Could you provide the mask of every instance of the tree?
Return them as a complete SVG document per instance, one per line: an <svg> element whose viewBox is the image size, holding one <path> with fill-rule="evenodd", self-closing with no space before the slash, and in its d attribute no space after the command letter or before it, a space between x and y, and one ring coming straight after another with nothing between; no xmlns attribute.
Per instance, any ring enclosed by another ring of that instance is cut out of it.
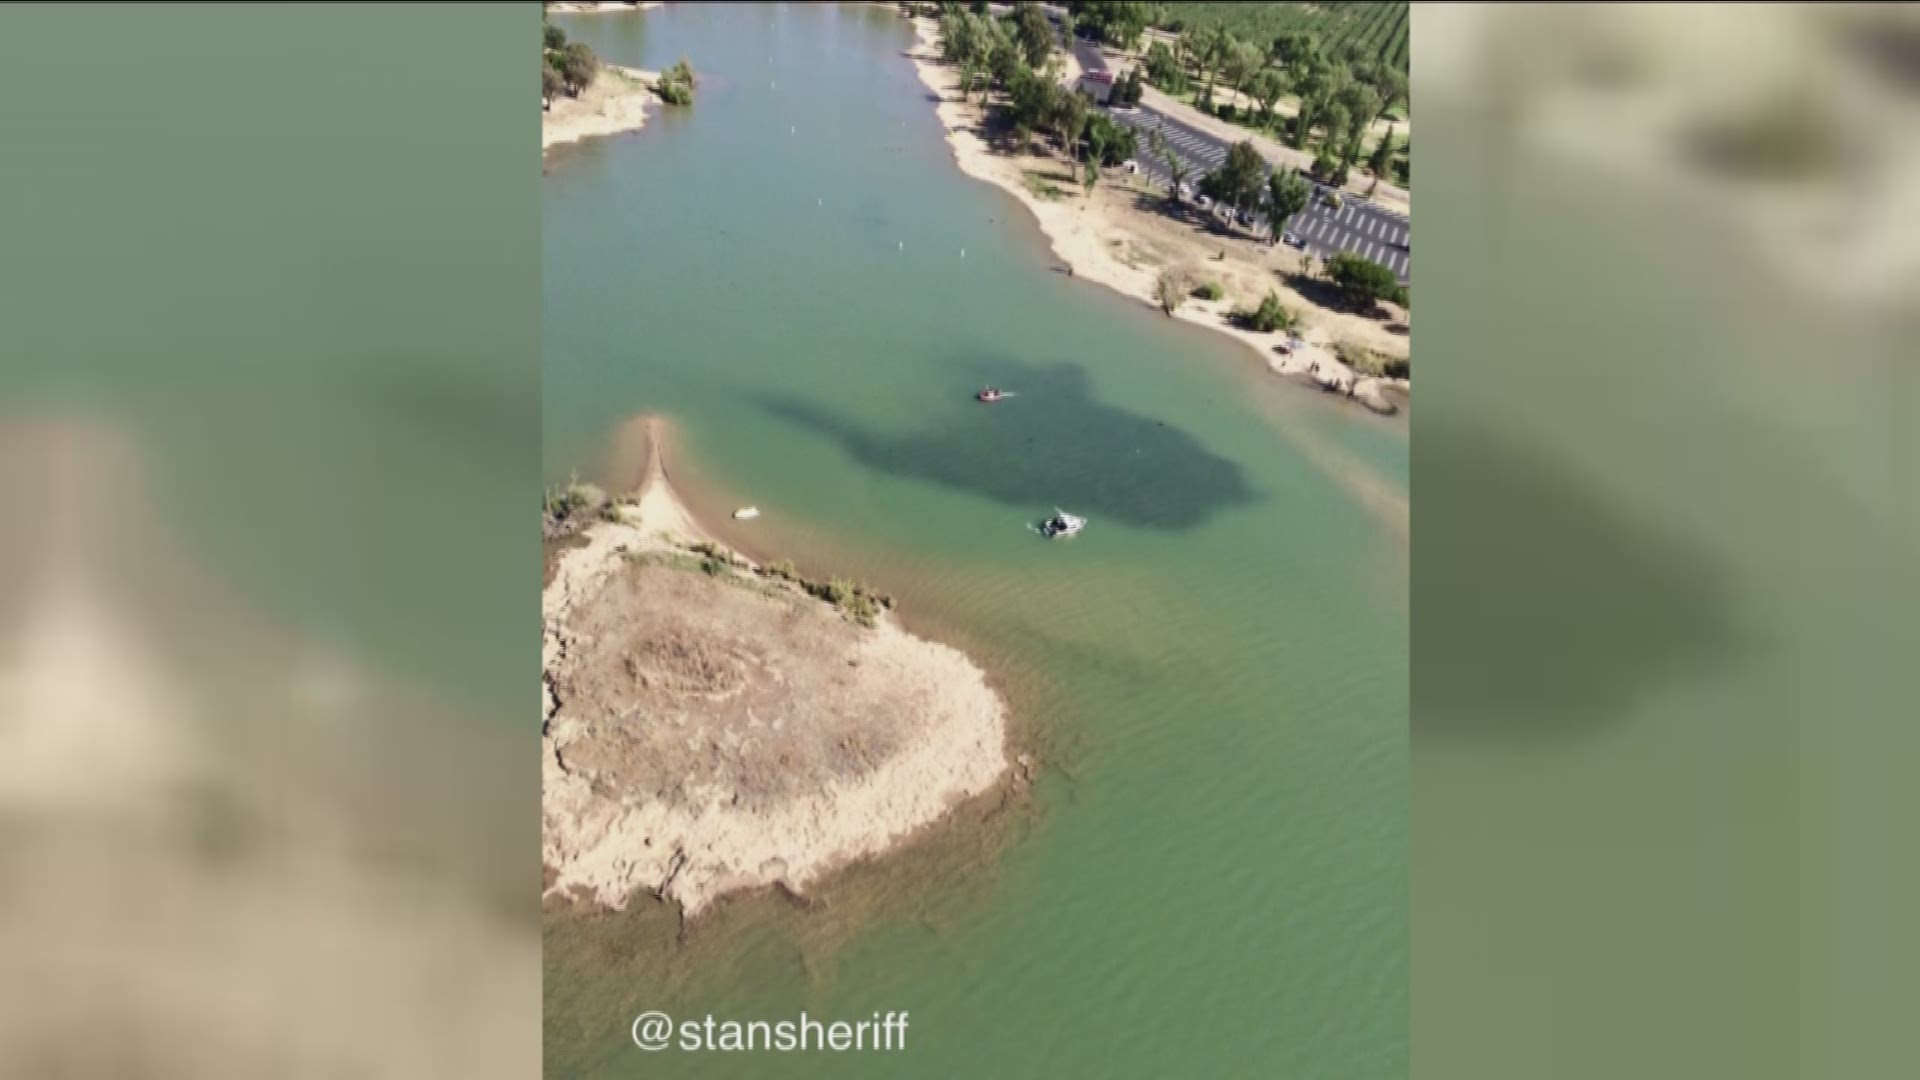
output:
<svg viewBox="0 0 1920 1080"><path fill-rule="evenodd" d="M591 83L598 71L599 63L598 58L586 44L579 42L568 44L561 54L560 72L566 82L569 93L576 98Z"/></svg>
<svg viewBox="0 0 1920 1080"><path fill-rule="evenodd" d="M553 99L566 91L566 81L561 73L543 59L541 67L542 73L542 95L543 109L549 108Z"/></svg>
<svg viewBox="0 0 1920 1080"><path fill-rule="evenodd" d="M1310 196L1309 184L1293 168L1273 171L1267 178L1262 208L1270 226L1271 240L1277 241L1287 220L1305 207Z"/></svg>
<svg viewBox="0 0 1920 1080"><path fill-rule="evenodd" d="M1329 139L1337 137L1343 140L1342 162L1350 168L1359 158L1365 133L1380 112L1378 92L1364 83L1354 82L1343 88L1339 95L1338 104L1345 112L1344 122L1337 128L1330 123L1328 131Z"/></svg>
<svg viewBox="0 0 1920 1080"><path fill-rule="evenodd" d="M1311 164L1311 172L1314 177L1324 182L1332 182L1339 169L1339 162L1328 149L1322 147Z"/></svg>
<svg viewBox="0 0 1920 1080"><path fill-rule="evenodd" d="M1227 46L1222 61L1222 70L1228 84L1238 91L1244 91L1249 80L1264 69L1265 52L1253 43L1232 39Z"/></svg>
<svg viewBox="0 0 1920 1080"><path fill-rule="evenodd" d="M1055 117L1058 98L1066 92L1051 79L1030 69L1016 74L1008 88L1010 121L1017 127L1023 127L1031 131L1051 125Z"/></svg>
<svg viewBox="0 0 1920 1080"><path fill-rule="evenodd" d="M982 35L984 64L996 84L1003 86L1014 71L1026 66L1024 49L1018 41L1013 24L1007 21L987 19L984 23Z"/></svg>
<svg viewBox="0 0 1920 1080"><path fill-rule="evenodd" d="M1312 34L1304 31L1289 31L1277 35L1269 45L1268 54L1273 62L1289 69L1304 60L1319 53L1318 39Z"/></svg>
<svg viewBox="0 0 1920 1080"><path fill-rule="evenodd" d="M988 69L992 85L1005 89L1010 87L1020 71L1027 70L1022 49L1010 40L995 42L989 57ZM986 93L983 89L982 104L986 102Z"/></svg>
<svg viewBox="0 0 1920 1080"><path fill-rule="evenodd" d="M1337 252L1327 257L1323 273L1334 284L1358 307L1364 309L1371 308L1377 301L1388 300L1405 304L1406 293L1390 268L1350 252Z"/></svg>
<svg viewBox="0 0 1920 1080"><path fill-rule="evenodd" d="M940 19L939 30L942 58L948 62L963 64L970 59L984 67L990 47L989 29L992 21L979 15L964 11L950 11Z"/></svg>
<svg viewBox="0 0 1920 1080"><path fill-rule="evenodd" d="M960 96L963 103L967 101L975 84L979 77L983 66L979 58L973 55L968 55L961 61L962 77L960 88Z"/></svg>
<svg viewBox="0 0 1920 1080"><path fill-rule="evenodd" d="M691 105L697 80L689 62L683 56L675 65L663 73L655 85L655 92L666 103L678 106Z"/></svg>
<svg viewBox="0 0 1920 1080"><path fill-rule="evenodd" d="M1294 88L1300 99L1300 106L1295 118L1293 134L1295 147L1304 147L1312 131L1321 121L1340 85L1341 73L1338 69L1318 64L1308 60L1297 66Z"/></svg>
<svg viewBox="0 0 1920 1080"><path fill-rule="evenodd" d="M1223 29L1210 28L1202 30L1197 39L1198 54L1206 73L1206 83L1199 103L1204 108L1210 108L1213 103L1213 91L1217 80L1235 42L1233 36Z"/></svg>
<svg viewBox="0 0 1920 1080"><path fill-rule="evenodd" d="M1071 159L1079 159L1079 145L1089 122L1088 99L1079 93L1067 92L1059 96L1056 106L1055 124L1062 141L1064 150Z"/></svg>
<svg viewBox="0 0 1920 1080"><path fill-rule="evenodd" d="M1218 202L1240 210L1251 210L1257 206L1264 186L1268 165L1248 139L1231 146L1221 166L1202 179L1201 188L1204 193Z"/></svg>
<svg viewBox="0 0 1920 1080"><path fill-rule="evenodd" d="M1190 175L1192 169L1169 147L1162 154L1168 169L1170 180L1169 194L1173 201L1178 203L1183 201L1180 192Z"/></svg>
<svg viewBox="0 0 1920 1080"><path fill-rule="evenodd" d="M1100 174L1099 169L1100 151L1097 147L1095 152L1088 157L1084 164L1082 183L1089 195L1097 183Z"/></svg>
<svg viewBox="0 0 1920 1080"><path fill-rule="evenodd" d="M1338 156L1338 134L1346 129L1350 116L1345 105L1336 101L1324 107L1320 115L1325 134L1321 144L1322 150Z"/></svg>
<svg viewBox="0 0 1920 1080"><path fill-rule="evenodd" d="M1388 128L1376 146L1368 164L1369 169L1376 178L1381 178L1387 175L1392 160L1394 134L1393 125L1389 124Z"/></svg>
<svg viewBox="0 0 1920 1080"><path fill-rule="evenodd" d="M1256 332L1267 333L1286 329L1294 323L1293 317L1282 305L1276 293L1270 290L1255 309L1236 311L1233 316L1235 321L1245 328Z"/></svg>
<svg viewBox="0 0 1920 1080"><path fill-rule="evenodd" d="M1376 120L1397 105L1408 102L1409 86L1406 74L1387 68L1382 68L1373 83L1379 95L1379 112L1375 115Z"/></svg>
<svg viewBox="0 0 1920 1080"><path fill-rule="evenodd" d="M1216 26L1204 26L1184 31L1180 37L1182 49L1192 61L1205 86L1196 100L1203 108L1210 101L1215 68L1221 54L1224 32Z"/></svg>
<svg viewBox="0 0 1920 1080"><path fill-rule="evenodd" d="M1054 49L1055 39L1053 28L1040 3L1023 1L1015 4L1013 15L1015 30L1014 37L1028 66L1038 68L1044 64Z"/></svg>
<svg viewBox="0 0 1920 1080"><path fill-rule="evenodd" d="M1250 80L1248 88L1251 96L1261 105L1260 125L1264 127L1270 125L1275 104L1285 91L1286 86L1284 78L1279 71L1269 68L1263 68Z"/></svg>
<svg viewBox="0 0 1920 1080"><path fill-rule="evenodd" d="M1114 120L1103 113L1090 111L1087 130L1088 141L1092 149L1092 158L1105 167L1117 166L1136 154L1138 147L1137 132L1130 126Z"/></svg>
<svg viewBox="0 0 1920 1080"><path fill-rule="evenodd" d="M1168 195L1169 201L1177 204L1181 202L1180 190L1188 174L1188 167L1171 148L1160 129L1155 128L1150 131L1149 138L1150 152L1157 158L1165 162L1170 176Z"/></svg>
<svg viewBox="0 0 1920 1080"><path fill-rule="evenodd" d="M546 22L543 26L543 40L544 48L548 50L561 50L567 45L567 37L563 28Z"/></svg>
<svg viewBox="0 0 1920 1080"><path fill-rule="evenodd" d="M1187 79L1183 68L1173 52L1164 41L1155 40L1149 47L1145 59L1146 78L1151 84L1168 93L1179 93L1187 88Z"/></svg>
<svg viewBox="0 0 1920 1080"><path fill-rule="evenodd" d="M1142 98L1142 84L1139 66L1135 66L1115 81L1109 96L1109 104L1114 106L1129 107L1137 105Z"/></svg>
<svg viewBox="0 0 1920 1080"><path fill-rule="evenodd" d="M1152 4L1137 2L1087 2L1074 5L1076 29L1105 42L1130 50L1136 46L1139 38L1150 20Z"/></svg>

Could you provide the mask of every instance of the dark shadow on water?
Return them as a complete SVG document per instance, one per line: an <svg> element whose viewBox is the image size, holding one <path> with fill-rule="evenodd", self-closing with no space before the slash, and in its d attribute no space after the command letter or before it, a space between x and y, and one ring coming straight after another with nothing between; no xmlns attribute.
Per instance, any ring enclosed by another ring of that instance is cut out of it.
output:
<svg viewBox="0 0 1920 1080"><path fill-rule="evenodd" d="M758 403L776 418L829 436L861 463L882 471L979 494L1039 516L1057 505L1092 518L1157 530L1189 530L1223 509L1256 501L1240 466L1209 451L1188 433L1157 419L1095 400L1084 370L1076 364L1032 365L1015 360L972 360L947 364L956 377L944 400L929 403L924 413L902 418L894 431L873 430L828 406L789 395L756 394ZM987 383L1012 392L1014 397L991 405L973 401L973 392Z"/></svg>
<svg viewBox="0 0 1920 1080"><path fill-rule="evenodd" d="M1423 508L1412 556L1412 727L1415 738L1474 739L1503 742L1555 741L1583 737L1631 715L1638 702L1725 670L1750 658L1760 642L1740 624L1727 572L1709 553L1630 517L1553 462L1546 447L1508 441L1477 429L1430 420L1419 427L1416 486Z"/></svg>

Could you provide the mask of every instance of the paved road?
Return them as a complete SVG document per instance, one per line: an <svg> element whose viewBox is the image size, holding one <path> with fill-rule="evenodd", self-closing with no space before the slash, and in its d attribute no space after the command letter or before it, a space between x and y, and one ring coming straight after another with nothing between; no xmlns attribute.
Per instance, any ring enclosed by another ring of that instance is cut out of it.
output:
<svg viewBox="0 0 1920 1080"><path fill-rule="evenodd" d="M1350 251L1391 268L1403 283L1410 279L1410 224L1406 216L1371 204L1350 194L1342 194L1343 207L1335 211L1320 201L1325 188L1316 185L1308 207L1291 218L1286 227L1304 242L1306 249L1323 258L1334 251ZM1130 108L1103 108L1104 112L1139 132L1139 150L1136 158L1149 176L1163 186L1171 181L1165 163L1148 152L1148 131L1161 129L1170 149L1188 166L1193 184L1202 173L1216 169L1224 162L1230 142L1146 106ZM1071 49L1084 71L1110 70L1098 47L1078 37L1071 37Z"/></svg>

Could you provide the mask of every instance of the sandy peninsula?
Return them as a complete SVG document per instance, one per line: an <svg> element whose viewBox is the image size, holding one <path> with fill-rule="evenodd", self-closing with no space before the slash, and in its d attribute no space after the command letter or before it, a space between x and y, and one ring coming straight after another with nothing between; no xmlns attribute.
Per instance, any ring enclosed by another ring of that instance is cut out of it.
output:
<svg viewBox="0 0 1920 1080"><path fill-rule="evenodd" d="M923 83L938 95L937 111L959 167L967 174L1004 189L1032 213L1058 258L1079 278L1091 280L1155 307L1155 284L1163 269L1179 268L1196 284L1216 281L1224 291L1220 301L1188 300L1177 309L1176 316L1240 340L1274 371L1353 398L1379 412L1396 411L1395 397L1410 389L1405 381L1361 376L1337 357L1340 349L1360 349L1385 358L1406 358L1410 349L1405 313L1394 309L1386 321L1328 307L1300 294L1280 272L1299 269L1303 253L1250 237L1210 232L1188 220L1140 205L1159 196L1156 189L1110 169L1090 194L1081 187L1069 162L1039 145L1031 153L1007 152L991 145L982 130L985 112L976 100L960 100L958 71L939 57L937 20L917 16L918 45L908 53ZM1299 345L1284 353L1276 350L1286 335L1253 332L1234 325L1227 316L1234 310L1255 307L1268 291L1276 292L1286 308L1303 316Z"/></svg>
<svg viewBox="0 0 1920 1080"><path fill-rule="evenodd" d="M659 73L603 63L593 82L578 98L556 97L542 115L542 149L595 137L640 130L645 125L648 106L658 100L652 88L659 78ZM633 10L626 5L619 5L626 10Z"/></svg>
<svg viewBox="0 0 1920 1080"><path fill-rule="evenodd" d="M641 890L677 903L689 920L729 892L775 887L801 897L823 874L889 848L1007 777L1006 716L1002 702L970 659L950 647L908 635L879 604L831 603L786 568L759 567L712 544L675 495L666 478L651 420L646 423L653 452L638 494L600 515L554 558L543 596L543 852L547 900L621 909Z"/></svg>

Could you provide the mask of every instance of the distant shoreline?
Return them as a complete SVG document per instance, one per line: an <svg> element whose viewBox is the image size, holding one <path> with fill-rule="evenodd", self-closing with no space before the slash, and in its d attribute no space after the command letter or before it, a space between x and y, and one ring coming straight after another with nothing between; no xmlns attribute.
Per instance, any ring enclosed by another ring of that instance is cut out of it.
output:
<svg viewBox="0 0 1920 1080"><path fill-rule="evenodd" d="M567 14L594 14L644 11L662 6L657 0L650 2L631 3L623 2L603 2L595 3L573 2L555 2L547 6L548 12Z"/></svg>
<svg viewBox="0 0 1920 1080"><path fill-rule="evenodd" d="M975 103L955 100L959 82L955 69L939 57L938 22L922 15L912 18L919 45L907 54L924 85L938 96L936 111L958 167L968 175L1002 188L1029 210L1056 255L1075 277L1087 278L1158 310L1154 289L1160 266L1148 260L1128 260L1127 253L1150 244L1177 249L1179 262L1200 280L1221 279L1230 293L1219 301L1187 300L1176 309L1176 317L1240 340L1272 371L1348 396L1378 413L1398 412L1393 396L1411 390L1408 381L1361 376L1335 357L1330 342L1336 336L1389 357L1407 355L1407 341L1391 334L1375 319L1311 306L1305 347L1284 356L1274 350L1281 337L1242 329L1226 320L1233 307L1256 305L1265 288L1273 288L1295 310L1308 310L1308 303L1281 285L1262 255L1244 256L1248 240L1203 238L1189 228L1171 229L1096 189L1093 199L1082 197L1073 179L1063 174L1044 180L1035 177L1067 167L1055 154L1014 156L992 148L978 130L985 111ZM1062 196L1042 199L1030 184L1052 184ZM1231 262L1215 259L1215 251L1235 253ZM1103 179L1100 188L1114 189L1113 181Z"/></svg>

